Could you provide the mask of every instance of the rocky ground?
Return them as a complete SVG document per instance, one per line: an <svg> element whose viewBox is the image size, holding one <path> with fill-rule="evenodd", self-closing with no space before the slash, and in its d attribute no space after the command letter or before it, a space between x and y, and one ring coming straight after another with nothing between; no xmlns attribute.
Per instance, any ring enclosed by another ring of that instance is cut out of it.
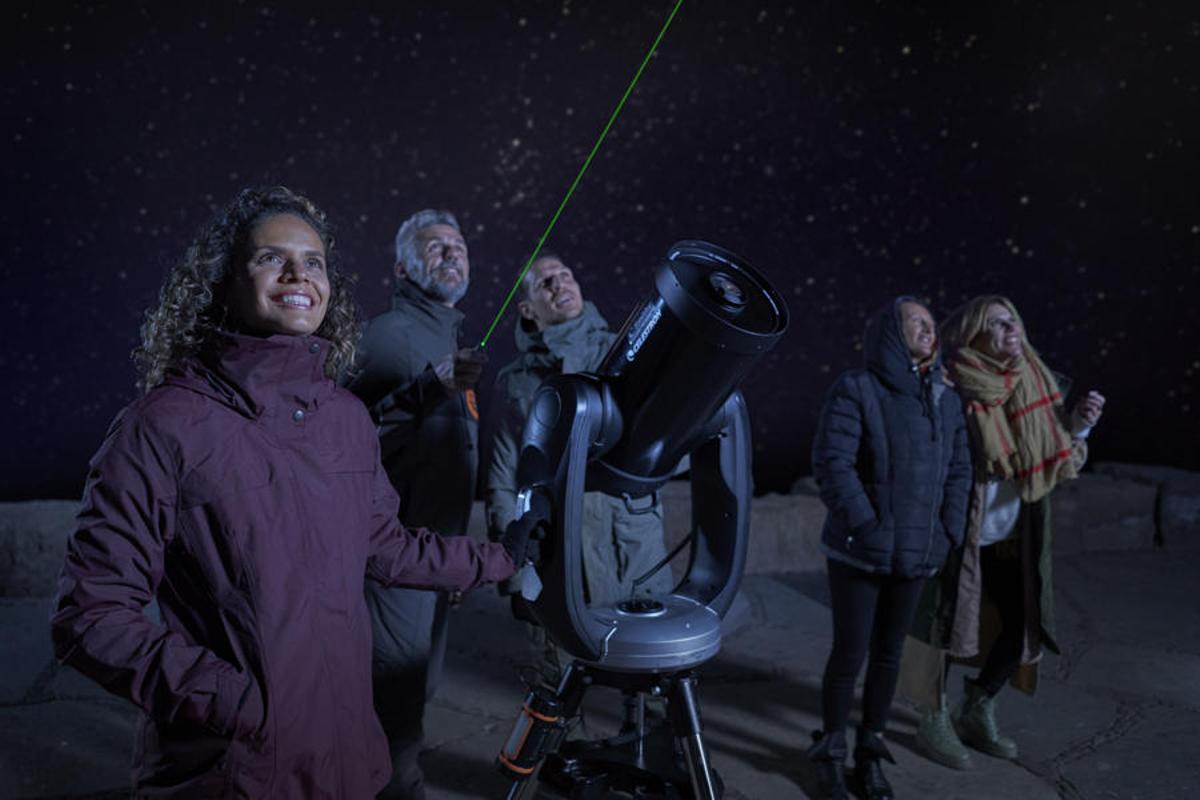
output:
<svg viewBox="0 0 1200 800"><path fill-rule="evenodd" d="M1200 599L1200 475L1158 468L1102 465L1055 494L1056 596L1063 657L1048 657L1037 697L1007 693L1000 698L1001 722L1022 748L1018 762L1004 762L979 754L970 772L955 772L930 763L912 751L916 712L898 705L888 735L898 762L888 770L900 798L1151 800L1200 796ZM820 673L830 645L829 610L817 539L824 510L803 480L790 495L759 498L754 504L752 553L741 597L728 618L722 652L701 670L700 696L711 755L732 799L812 796L812 771L801 755L810 730L818 726ZM53 664L46 627L55 572L73 511L73 503L0 505L0 798L125 798L134 716L127 704L105 695L72 671ZM429 713L425 762L432 800L501 797L507 786L491 767L523 697L516 667L526 659L522 632L492 591L478 591L455 614L445 682ZM616 724L620 700L606 690L593 690L587 703L589 726L602 733ZM667 495L674 536L686 511L686 486L673 485Z"/></svg>

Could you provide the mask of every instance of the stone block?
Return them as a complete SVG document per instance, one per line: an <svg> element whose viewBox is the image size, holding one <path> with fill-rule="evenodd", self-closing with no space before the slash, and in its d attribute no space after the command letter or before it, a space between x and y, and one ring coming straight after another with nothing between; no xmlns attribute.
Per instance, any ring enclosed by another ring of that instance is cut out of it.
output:
<svg viewBox="0 0 1200 800"><path fill-rule="evenodd" d="M1153 548L1155 531L1154 508L1157 488L1141 482L1102 474L1084 473L1074 480L1059 485L1051 495L1052 502L1054 552L1059 555L1106 550L1132 550Z"/></svg>
<svg viewBox="0 0 1200 800"><path fill-rule="evenodd" d="M1159 488L1158 517L1158 524L1163 545L1168 549L1200 549L1200 475L1194 473L1186 477L1176 477L1168 480Z"/></svg>
<svg viewBox="0 0 1200 800"><path fill-rule="evenodd" d="M1090 471L1095 474L1157 486L1170 480L1191 478L1200 480L1200 473L1190 471L1178 468L1156 465L1138 464L1119 462L1098 462L1090 466Z"/></svg>
<svg viewBox="0 0 1200 800"><path fill-rule="evenodd" d="M757 498L752 502L750 541L746 572L754 573L773 572L801 572L824 569L825 558L820 548L820 536L827 512L819 498L808 495L783 495L773 494Z"/></svg>
<svg viewBox="0 0 1200 800"><path fill-rule="evenodd" d="M1200 473L1171 467L1110 462L1101 462L1094 467L1096 473L1122 479L1135 481L1156 488L1155 520L1158 543L1170 549L1187 549L1200 548Z"/></svg>
<svg viewBox="0 0 1200 800"><path fill-rule="evenodd" d="M819 487L814 476L809 475L799 478L793 485L789 493L793 495L802 495L819 496Z"/></svg>
<svg viewBox="0 0 1200 800"><path fill-rule="evenodd" d="M80 503L74 501L52 500L0 503L0 597L20 598L54 596L57 578L63 564L66 542L74 527L74 519Z"/></svg>
<svg viewBox="0 0 1200 800"><path fill-rule="evenodd" d="M0 707L35 700L54 672L53 656L49 627L50 601L43 599L0 599L0 628L3 644L3 666L0 670Z"/></svg>
<svg viewBox="0 0 1200 800"><path fill-rule="evenodd" d="M755 498L751 502L750 538L745 571L750 574L773 572L799 572L823 569L824 557L820 550L820 535L826 512L818 497L805 494L771 494ZM690 483L672 480L660 493L664 507L664 524L668 551L689 533L691 524ZM686 556L681 556L674 565L677 576L686 563Z"/></svg>
<svg viewBox="0 0 1200 800"><path fill-rule="evenodd" d="M0 752L5 754L0 771L0 790L6 798L92 798L129 797L132 776L130 766L137 712L132 704L114 699L106 702L66 701L0 708ZM7 754L20 754L10 760Z"/></svg>

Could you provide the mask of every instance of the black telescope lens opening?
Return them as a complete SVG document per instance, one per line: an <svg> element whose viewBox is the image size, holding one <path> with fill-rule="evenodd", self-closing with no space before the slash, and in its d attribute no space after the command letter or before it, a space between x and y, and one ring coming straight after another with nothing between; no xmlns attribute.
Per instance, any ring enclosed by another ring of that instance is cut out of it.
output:
<svg viewBox="0 0 1200 800"><path fill-rule="evenodd" d="M745 306L747 301L744 291L732 277L725 273L718 271L710 274L708 278L709 286L718 301L723 305L732 309L739 310Z"/></svg>
<svg viewBox="0 0 1200 800"><path fill-rule="evenodd" d="M668 250L667 258L656 272L656 289L675 315L694 333L711 342L739 353L761 353L769 349L787 328L787 311L782 299L766 279L741 257L716 245L698 239L677 242Z"/></svg>

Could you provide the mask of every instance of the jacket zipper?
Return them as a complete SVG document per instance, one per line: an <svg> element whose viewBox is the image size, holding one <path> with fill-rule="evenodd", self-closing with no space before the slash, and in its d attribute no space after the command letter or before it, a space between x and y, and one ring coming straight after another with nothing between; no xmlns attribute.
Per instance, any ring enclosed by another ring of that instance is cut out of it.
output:
<svg viewBox="0 0 1200 800"><path fill-rule="evenodd" d="M940 420L939 408L932 403L932 386L929 386L930 397L931 419L934 425L933 441L937 444L935 456L936 456L937 471L935 485L935 494L943 485L943 463L942 451L944 444L935 433ZM936 522L941 503L940 502L931 509L929 533L925 555L923 560L924 564L928 565L932 547L932 543L936 530Z"/></svg>

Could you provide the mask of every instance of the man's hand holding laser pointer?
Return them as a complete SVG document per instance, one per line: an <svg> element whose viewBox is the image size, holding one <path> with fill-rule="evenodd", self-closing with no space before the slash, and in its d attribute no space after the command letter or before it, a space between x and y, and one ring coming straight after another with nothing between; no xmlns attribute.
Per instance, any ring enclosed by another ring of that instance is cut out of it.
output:
<svg viewBox="0 0 1200 800"><path fill-rule="evenodd" d="M435 375L448 392L465 391L474 388L480 379L487 357L479 348L463 348L455 352L448 354L435 365Z"/></svg>
<svg viewBox="0 0 1200 800"><path fill-rule="evenodd" d="M462 348L443 357L434 367L435 375L448 393L472 390L480 380L484 366L488 360L486 355L480 348ZM449 603L452 608L456 608L462 604L465 598L465 592L454 591L449 593Z"/></svg>

